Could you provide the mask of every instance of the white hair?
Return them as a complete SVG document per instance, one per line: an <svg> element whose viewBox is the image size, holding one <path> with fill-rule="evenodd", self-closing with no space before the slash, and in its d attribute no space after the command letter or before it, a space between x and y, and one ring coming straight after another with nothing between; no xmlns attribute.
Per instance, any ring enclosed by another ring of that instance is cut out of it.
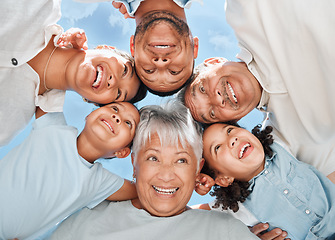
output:
<svg viewBox="0 0 335 240"><path fill-rule="evenodd" d="M140 111L140 119L133 142L132 151L135 156L146 143L151 140L151 136L156 133L160 140L162 147L167 146L178 146L179 141L184 149L189 143L197 159L198 165L199 166L202 155L203 146L202 145L202 129L198 123L194 121L188 109L183 104L176 100L170 100L163 106L153 105L143 107Z"/></svg>

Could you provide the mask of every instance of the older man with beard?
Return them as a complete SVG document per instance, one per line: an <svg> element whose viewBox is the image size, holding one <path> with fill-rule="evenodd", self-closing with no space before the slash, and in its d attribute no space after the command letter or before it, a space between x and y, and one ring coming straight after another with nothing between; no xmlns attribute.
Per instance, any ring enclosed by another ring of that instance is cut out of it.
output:
<svg viewBox="0 0 335 240"><path fill-rule="evenodd" d="M113 1L113 6L119 9L122 14L126 17L134 17L136 21L136 30L135 35L130 38L130 47L131 53L135 59L135 65L136 71L139 77L152 93L162 96L172 95L188 83L193 71L194 61L198 53L198 38L192 36L191 32L187 24L184 8L188 8L194 0L186 0L182 1L178 0L138 0L134 1L122 0ZM202 3L202 0L197 1Z"/></svg>

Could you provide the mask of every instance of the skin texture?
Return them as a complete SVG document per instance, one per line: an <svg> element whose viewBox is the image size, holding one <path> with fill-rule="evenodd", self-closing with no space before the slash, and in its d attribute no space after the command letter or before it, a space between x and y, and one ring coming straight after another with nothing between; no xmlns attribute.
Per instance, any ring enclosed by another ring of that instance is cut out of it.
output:
<svg viewBox="0 0 335 240"><path fill-rule="evenodd" d="M161 146L158 134L153 134L149 142L140 150L136 156L132 155L132 160L134 168L134 174L136 178L136 186L138 194L138 199L133 201L133 205L138 208L144 209L154 216L170 216L177 215L186 210L186 206L192 194L195 184L196 178L200 170L197 170L197 160L193 151L189 145L184 149L180 143L178 146ZM168 189L174 194L164 194L158 190Z"/></svg>
<svg viewBox="0 0 335 240"><path fill-rule="evenodd" d="M130 150L128 146L134 138L136 127L139 122L139 114L137 109L131 104L127 102L122 102L118 103L113 103L100 108L94 111L86 117L86 123L84 129L79 136L77 140L78 152L82 157L91 162L101 157L115 157L122 158L128 156L130 152Z"/></svg>
<svg viewBox="0 0 335 240"><path fill-rule="evenodd" d="M187 87L185 94L185 103L188 108L190 108L192 115L197 121L204 123L210 123L226 121L238 120L247 114L255 108L259 102L261 95L261 87L258 82L249 71L244 63L240 62L220 61L215 61L211 58L210 60L204 60L207 68L199 74L195 80Z"/></svg>

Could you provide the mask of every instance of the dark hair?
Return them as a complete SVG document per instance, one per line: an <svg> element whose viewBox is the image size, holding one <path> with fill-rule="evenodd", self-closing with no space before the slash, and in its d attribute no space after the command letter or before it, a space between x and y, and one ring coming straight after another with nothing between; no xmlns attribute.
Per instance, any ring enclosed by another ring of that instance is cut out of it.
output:
<svg viewBox="0 0 335 240"><path fill-rule="evenodd" d="M140 80L140 85L138 90L136 94L129 102L133 104L138 102L142 100L146 97L147 93L147 88L145 84Z"/></svg>
<svg viewBox="0 0 335 240"><path fill-rule="evenodd" d="M234 180L232 184L227 187L222 187L218 185L214 185L213 189L210 193L211 196L216 197L215 203L213 207L217 209L220 205L223 210L231 209L234 212L238 211L239 207L238 206L238 202L244 202L251 192L248 188L249 188L250 184L244 181ZM262 145L264 150L265 155L270 157L274 154L270 146L273 142L273 138L271 134L273 128L270 126L265 127L265 129L261 130L261 125L258 125L253 128L252 133L258 138ZM201 172L206 174L215 179L216 177L215 171L209 167L206 161L201 171ZM232 125L238 126L236 123Z"/></svg>

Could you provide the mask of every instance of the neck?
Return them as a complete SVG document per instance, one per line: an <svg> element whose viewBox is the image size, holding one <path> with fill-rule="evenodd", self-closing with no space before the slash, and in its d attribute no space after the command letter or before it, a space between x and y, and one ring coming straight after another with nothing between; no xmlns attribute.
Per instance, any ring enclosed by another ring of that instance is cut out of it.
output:
<svg viewBox="0 0 335 240"><path fill-rule="evenodd" d="M145 0L140 3L140 5L135 13L135 15L136 25L137 25L141 22L143 17L149 12L158 10L167 11L172 13L178 17L186 22L186 17L184 9L180 7L172 0L158 0L160 1L154 0Z"/></svg>
<svg viewBox="0 0 335 240"><path fill-rule="evenodd" d="M85 135L81 134L80 134L77 139L77 146L78 154L83 158L89 162L93 164L95 160L99 159L98 158L102 157L101 154L99 154L96 148L91 145L89 139L87 139Z"/></svg>
<svg viewBox="0 0 335 240"><path fill-rule="evenodd" d="M32 59L28 63L35 71L39 75L40 81L39 94L43 94L45 92L49 89L55 89L66 90L70 89L66 79L66 73L68 64L71 59L80 52L82 52L81 50L73 49L57 48L55 49L53 42L53 36L46 47Z"/></svg>

